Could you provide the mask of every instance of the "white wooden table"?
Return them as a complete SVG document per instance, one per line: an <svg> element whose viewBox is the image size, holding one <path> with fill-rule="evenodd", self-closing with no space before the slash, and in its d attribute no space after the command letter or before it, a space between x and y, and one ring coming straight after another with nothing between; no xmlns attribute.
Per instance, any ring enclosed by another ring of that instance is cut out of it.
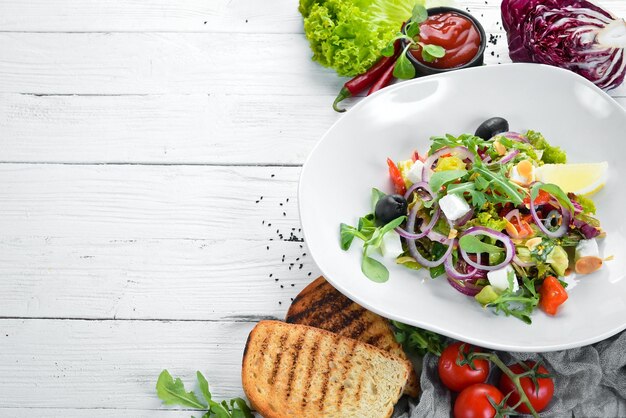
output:
<svg viewBox="0 0 626 418"><path fill-rule="evenodd" d="M301 165L318 138L339 117L329 106L344 81L312 61L295 0L0 0L0 417L189 417L189 411L163 410L153 390L158 374L164 368L192 383L195 370L205 371L216 397L241 396L240 363L245 337L258 319L283 317L292 297L319 273L301 239L295 190ZM489 64L508 61L499 15L499 0L473 0L461 3L481 20L489 33L500 37L487 47L486 60ZM605 0L600 2L619 14L626 15L626 3L621 0ZM626 86L612 92L619 102L626 106Z"/></svg>

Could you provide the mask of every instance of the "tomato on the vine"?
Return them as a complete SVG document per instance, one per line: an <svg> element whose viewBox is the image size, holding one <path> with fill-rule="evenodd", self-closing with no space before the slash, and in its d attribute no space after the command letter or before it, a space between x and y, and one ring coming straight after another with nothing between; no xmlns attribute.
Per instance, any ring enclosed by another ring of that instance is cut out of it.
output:
<svg viewBox="0 0 626 418"><path fill-rule="evenodd" d="M475 352L480 352L481 350L464 343L458 342L449 345L442 353L439 359L438 368L438 372L441 380L448 389L458 392L473 384L485 382L489 374L489 362L485 359L473 359L471 368L469 364L457 365L457 359L460 363L464 357L460 351L461 344L464 346L463 352L468 354L471 350Z"/></svg>
<svg viewBox="0 0 626 418"><path fill-rule="evenodd" d="M530 377L522 377L520 380L521 386L533 407L538 412L546 408L553 396L554 392L554 383L552 378L548 377L536 377L537 388ZM501 391L505 394L512 393L507 400L508 405L512 407L519 402L520 397L514 384L508 376L504 374L501 377L498 385ZM520 364L516 364L509 367L513 373L518 374L522 373L534 367L536 363L530 361L525 363L527 368ZM519 412L524 413L531 413L526 404L522 403L515 409ZM544 375L549 375L548 370L541 364L537 369L537 373Z"/></svg>
<svg viewBox="0 0 626 418"><path fill-rule="evenodd" d="M500 390L494 386L482 383L478 383L465 388L459 395L456 400L454 406L454 418L492 418L496 416L496 411L491 402L497 405L502 403L504 396Z"/></svg>

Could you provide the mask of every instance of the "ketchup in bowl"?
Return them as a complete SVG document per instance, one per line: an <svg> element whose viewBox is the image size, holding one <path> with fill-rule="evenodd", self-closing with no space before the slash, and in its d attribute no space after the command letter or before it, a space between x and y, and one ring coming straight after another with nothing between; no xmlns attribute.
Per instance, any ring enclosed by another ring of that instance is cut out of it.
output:
<svg viewBox="0 0 626 418"><path fill-rule="evenodd" d="M465 11L449 7L436 7L427 9L428 18L420 24L417 46L413 45L407 52L406 56L415 68L417 76L430 75L457 69L479 66L483 65L483 60L486 43L486 37L483 27L475 17ZM445 51L445 55L430 62L425 61L422 55L422 47L418 44L441 46ZM408 44L404 38L401 42L403 48Z"/></svg>
<svg viewBox="0 0 626 418"><path fill-rule="evenodd" d="M440 69L449 69L461 66L471 61L477 54L479 50L481 41L481 37L478 30L472 21L468 18L455 12L447 12L430 16L420 26L420 40L425 44L432 44L442 46L446 51L445 56L432 62L423 61L421 47L410 50L411 54L419 61L428 66Z"/></svg>

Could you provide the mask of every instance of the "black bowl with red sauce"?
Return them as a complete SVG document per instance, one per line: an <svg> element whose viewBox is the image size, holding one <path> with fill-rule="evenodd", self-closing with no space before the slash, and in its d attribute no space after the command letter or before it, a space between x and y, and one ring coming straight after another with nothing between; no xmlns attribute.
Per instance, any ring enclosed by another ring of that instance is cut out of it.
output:
<svg viewBox="0 0 626 418"><path fill-rule="evenodd" d="M479 66L483 65L483 60L486 44L486 37L484 29L478 20L465 11L449 7L437 7L428 9L428 19L420 25L420 42L442 46L446 51L446 55L430 63L423 60L421 56L421 48L407 50L406 56L416 69L416 76L436 74L453 70ZM403 47L407 46L406 41L402 40Z"/></svg>

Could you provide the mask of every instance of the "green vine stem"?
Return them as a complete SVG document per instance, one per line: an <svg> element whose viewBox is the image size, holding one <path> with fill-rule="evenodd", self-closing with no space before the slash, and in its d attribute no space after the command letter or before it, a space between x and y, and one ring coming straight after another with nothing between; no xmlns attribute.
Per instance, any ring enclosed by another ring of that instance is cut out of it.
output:
<svg viewBox="0 0 626 418"><path fill-rule="evenodd" d="M475 358L483 358L488 360L495 364L503 373L509 377L514 384L520 397L520 401L526 405L534 418L539 418L538 414L535 410L523 389L521 385L521 378L526 376L532 373L532 371L528 371L520 374L515 374L502 362L496 354L479 352L473 352L466 354L469 361Z"/></svg>

